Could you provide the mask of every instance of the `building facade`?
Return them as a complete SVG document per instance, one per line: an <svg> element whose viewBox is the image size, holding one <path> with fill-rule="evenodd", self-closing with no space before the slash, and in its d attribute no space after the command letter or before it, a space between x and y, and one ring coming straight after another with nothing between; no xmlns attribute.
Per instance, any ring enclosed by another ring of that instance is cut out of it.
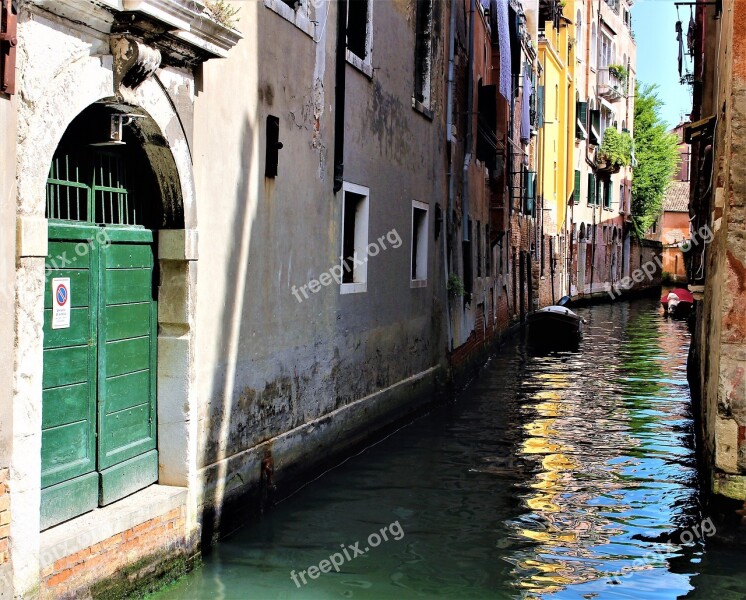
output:
<svg viewBox="0 0 746 600"><path fill-rule="evenodd" d="M7 382L0 394L0 591L7 596L124 595L134 586L152 586L189 568L202 548L397 421L437 398L441 390L466 378L498 339L532 311L567 294L586 296L624 272L624 218L628 211L629 170L602 166L597 151L605 131L630 129L634 67L628 5L506 0L468 1L402 0L214 2L210 0L27 0L3 4L0 73L0 122L8 134L1 145L0 328L0 369ZM620 56L630 77L608 75Z"/></svg>
<svg viewBox="0 0 746 600"><path fill-rule="evenodd" d="M746 194L743 157L746 153L739 131L746 117L746 42L740 33L746 25L746 7L743 3L727 0L719 4L697 6L691 51L694 57L693 88L693 107L690 124L685 127L685 141L691 143L691 186L690 209L692 248L687 254L687 272L690 290L694 292L696 313L689 368L691 386L701 417L702 456L707 480L715 501L732 501L730 509L738 509L746 499L745 426L746 390L744 384L745 356L744 352L746 301L743 285L746 260L743 243L744 201Z"/></svg>
<svg viewBox="0 0 746 600"><path fill-rule="evenodd" d="M569 202L570 226L569 292L575 298L589 298L595 295L605 296L607 291L630 273L631 235L629 224L631 201L632 160L625 164L612 162L603 152L604 142L622 146L632 143L634 116L634 93L636 81L636 48L632 32L631 11L632 3L625 0L604 0L600 2L576 0L574 7L575 32L575 102L575 150L572 158L573 194Z"/></svg>

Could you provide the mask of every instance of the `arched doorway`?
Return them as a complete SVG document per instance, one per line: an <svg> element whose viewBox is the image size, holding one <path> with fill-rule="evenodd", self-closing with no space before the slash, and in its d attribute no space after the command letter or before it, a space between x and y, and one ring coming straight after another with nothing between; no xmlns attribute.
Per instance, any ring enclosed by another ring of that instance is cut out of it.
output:
<svg viewBox="0 0 746 600"><path fill-rule="evenodd" d="M112 123L118 124L117 116L134 110L125 106L100 103L90 106L73 120L59 143L51 164L46 189L46 215L49 225L49 254L46 260L44 303L44 349L42 389L41 514L42 529L122 498L158 480L156 389L158 316L157 311L158 269L157 230L175 219L174 212L164 208L157 176L144 149L142 132L134 127L123 127L121 141L112 142Z"/></svg>

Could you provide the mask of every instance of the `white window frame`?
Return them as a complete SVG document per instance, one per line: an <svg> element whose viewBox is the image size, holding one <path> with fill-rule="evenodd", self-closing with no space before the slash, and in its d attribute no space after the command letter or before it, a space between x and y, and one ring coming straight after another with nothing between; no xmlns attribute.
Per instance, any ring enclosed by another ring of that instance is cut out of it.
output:
<svg viewBox="0 0 746 600"><path fill-rule="evenodd" d="M315 40L315 29L314 18L310 11L312 6L316 6L314 2L310 0L298 0L298 5L296 9L291 8L282 0L264 0L264 6L277 14L294 25L306 34Z"/></svg>
<svg viewBox="0 0 746 600"><path fill-rule="evenodd" d="M410 287L413 288L427 287L429 255L429 205L425 203L413 200L412 202L411 223L410 258ZM415 210L420 210L425 212L423 225L418 233L417 237L419 244L418 248L414 247ZM411 275L411 262L415 255L416 252L418 272L413 279ZM422 274L419 267L424 268L424 277L419 276Z"/></svg>
<svg viewBox="0 0 746 600"><path fill-rule="evenodd" d="M374 0L368 0L368 14L366 26L366 35L365 46L366 56L361 58L346 48L346 61L367 76L371 80L373 76L372 57L372 35L373 31L372 22L372 11ZM349 14L349 4L348 6L348 16Z"/></svg>
<svg viewBox="0 0 746 600"><path fill-rule="evenodd" d="M356 214L354 236L354 251L359 260L363 261L362 265L353 265L353 283L340 283L340 294L365 293L367 289L368 238L369 220L369 188L353 183L343 182L341 198L342 202L341 240L340 255L340 265L344 273L345 268L344 241L345 219L349 216L345 214L346 194L350 192L364 197L361 209Z"/></svg>

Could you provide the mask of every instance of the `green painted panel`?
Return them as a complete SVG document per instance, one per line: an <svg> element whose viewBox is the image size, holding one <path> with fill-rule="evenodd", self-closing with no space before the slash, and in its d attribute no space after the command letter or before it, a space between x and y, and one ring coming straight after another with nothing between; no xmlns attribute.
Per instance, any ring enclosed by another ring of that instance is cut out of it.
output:
<svg viewBox="0 0 746 600"><path fill-rule="evenodd" d="M110 341L142 336L150 334L150 318L151 302L145 302L143 303L127 304L107 306L105 309L105 319L106 341Z"/></svg>
<svg viewBox="0 0 746 600"><path fill-rule="evenodd" d="M48 256L46 260L46 265L51 268L64 268L87 269L90 265L90 255L91 249L88 241L72 242L56 242L50 241L48 245Z"/></svg>
<svg viewBox="0 0 746 600"><path fill-rule="evenodd" d="M148 369L150 365L150 338L147 336L137 338L106 343L106 361L105 372L107 377Z"/></svg>
<svg viewBox="0 0 746 600"><path fill-rule="evenodd" d="M70 277L70 285L71 307L86 307L90 305L90 272L86 270L61 269L57 270L51 269L46 272L46 276L44 300L44 309L52 309L52 279Z"/></svg>
<svg viewBox="0 0 746 600"><path fill-rule="evenodd" d="M108 226L103 230L111 242L130 242L148 244L153 243L153 231L135 226L124 227Z"/></svg>
<svg viewBox="0 0 746 600"><path fill-rule="evenodd" d="M98 493L99 473L93 472L41 490L41 529L43 530L79 515L94 509L98 504Z"/></svg>
<svg viewBox="0 0 746 600"><path fill-rule="evenodd" d="M44 350L43 389L83 382L88 381L89 371L89 355L90 349L87 345L74 347Z"/></svg>
<svg viewBox="0 0 746 600"><path fill-rule="evenodd" d="M138 442L149 437L150 433L150 408L149 404L144 404L106 415L103 417L106 422L107 439L103 440L107 450L122 447L128 444Z"/></svg>
<svg viewBox="0 0 746 600"><path fill-rule="evenodd" d="M87 241L99 239L101 236L101 228L94 225L75 223L50 219L48 227L48 235L50 240L68 240Z"/></svg>
<svg viewBox="0 0 746 600"><path fill-rule="evenodd" d="M90 414L88 402L89 398L89 387L88 383L75 384L77 385L59 387L43 391L42 414L42 425L43 429L90 419Z"/></svg>
<svg viewBox="0 0 746 600"><path fill-rule="evenodd" d="M103 470L100 474L101 480L100 505L104 506L144 488L158 480L158 452L153 450L146 453L118 464L108 469Z"/></svg>
<svg viewBox="0 0 746 600"><path fill-rule="evenodd" d="M90 437L90 422L86 420L55 427L42 431L42 451L41 456L42 488L63 480L93 470L95 466L94 457L91 452Z"/></svg>
<svg viewBox="0 0 746 600"><path fill-rule="evenodd" d="M104 277L105 301L107 305L149 301L153 300L153 292L152 269L113 269L105 271Z"/></svg>
<svg viewBox="0 0 746 600"><path fill-rule="evenodd" d="M70 327L63 329L51 329L52 314L52 310L47 308L44 312L44 348L58 348L66 346L81 345L88 345L91 340L90 324L89 317L89 310L87 307L71 309Z"/></svg>
<svg viewBox="0 0 746 600"><path fill-rule="evenodd" d="M111 269L134 268L149 268L153 266L153 253L152 248L148 245L120 244L113 244L107 248L104 254L105 260L106 268Z"/></svg>
<svg viewBox="0 0 746 600"><path fill-rule="evenodd" d="M150 371L146 370L120 376L108 378L104 384L105 388L105 414L109 415L118 411L150 402Z"/></svg>

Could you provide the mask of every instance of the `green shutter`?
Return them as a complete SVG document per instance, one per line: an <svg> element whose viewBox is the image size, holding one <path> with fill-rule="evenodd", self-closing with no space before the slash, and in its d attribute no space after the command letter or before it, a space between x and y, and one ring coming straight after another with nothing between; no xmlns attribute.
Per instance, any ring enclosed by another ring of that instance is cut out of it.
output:
<svg viewBox="0 0 746 600"><path fill-rule="evenodd" d="M596 190L595 175L592 173L588 173L588 184L587 203L590 207L595 204L595 194Z"/></svg>
<svg viewBox="0 0 746 600"><path fill-rule="evenodd" d="M536 173L525 170L524 173L524 197L525 201L524 206L524 214L528 215L532 215L534 211L535 193L535 181Z"/></svg>
<svg viewBox="0 0 746 600"><path fill-rule="evenodd" d="M575 126L576 133L575 137L580 140L585 140L586 136L579 124L582 124L583 128L585 128L587 133L588 128L587 117L587 111L588 103L578 101L576 104L576 112L577 120Z"/></svg>
<svg viewBox="0 0 746 600"><path fill-rule="evenodd" d="M601 141L599 137L600 135L600 110L596 109L590 111L590 121L588 134L589 138L589 143L593 145L600 145Z"/></svg>
<svg viewBox="0 0 746 600"><path fill-rule="evenodd" d="M580 200L581 190L581 173L579 170L575 170L574 186L573 199L575 204L579 204Z"/></svg>
<svg viewBox="0 0 746 600"><path fill-rule="evenodd" d="M610 211L612 204L612 197L613 193L612 186L612 182L609 180L604 183L604 208L609 209Z"/></svg>
<svg viewBox="0 0 746 600"><path fill-rule="evenodd" d="M537 90L537 128L541 128L544 126L545 110L545 86L540 85Z"/></svg>

